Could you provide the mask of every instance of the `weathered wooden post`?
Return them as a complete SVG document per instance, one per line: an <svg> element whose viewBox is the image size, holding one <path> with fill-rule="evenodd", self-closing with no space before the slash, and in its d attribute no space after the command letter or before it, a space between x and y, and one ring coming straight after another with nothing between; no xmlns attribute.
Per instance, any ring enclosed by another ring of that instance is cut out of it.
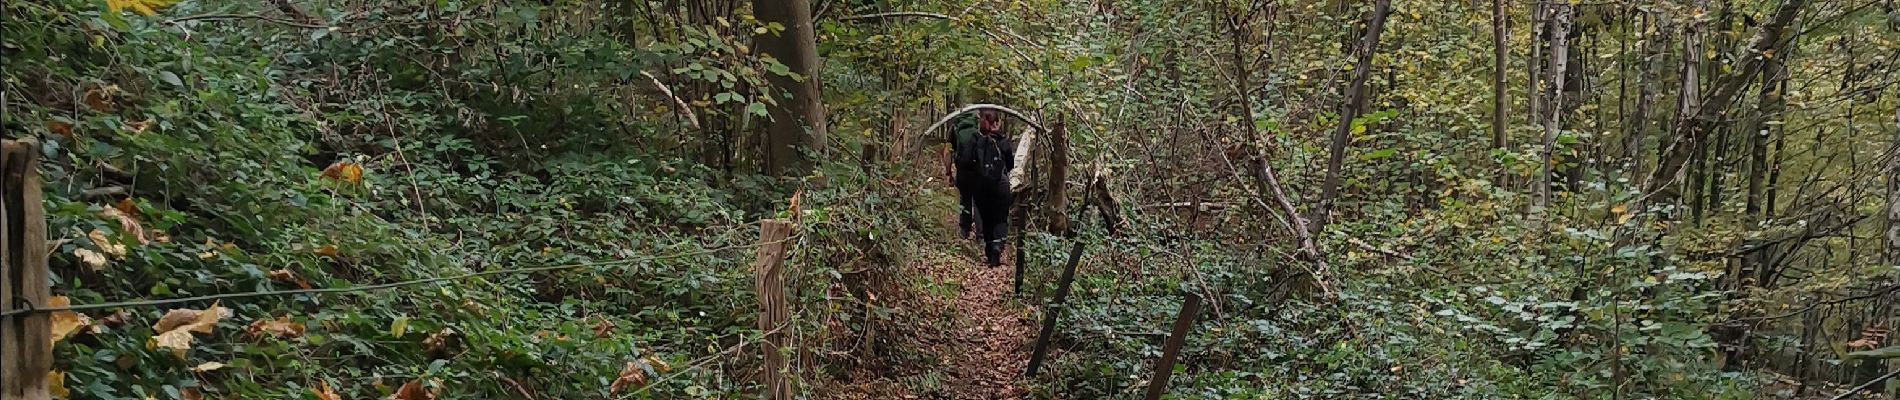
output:
<svg viewBox="0 0 1900 400"><path fill-rule="evenodd" d="M1167 385L1172 373L1173 366L1176 362L1180 351L1198 314L1202 299L1199 294L1192 292L1186 292L1183 305L1173 325L1171 333L1164 345L1162 357L1155 363L1153 375L1146 393L1145 400L1159 400L1166 391Z"/></svg>
<svg viewBox="0 0 1900 400"><path fill-rule="evenodd" d="M783 271L787 245L793 226L790 221L779 219L762 220L760 226L761 231L755 266L755 288L760 306L759 328L766 333L764 339L765 371L763 375L764 393L762 398L768 400L792 400L792 391L787 378L788 366L785 350L785 336L780 328L788 322L789 308L784 295Z"/></svg>
<svg viewBox="0 0 1900 400"><path fill-rule="evenodd" d="M1070 292L1071 285L1083 251L1084 243L1079 241L1073 246L1063 272L1059 280L1057 291L1054 298L1044 307L1045 318L1033 350L1025 375L1030 377L1034 376L1047 352L1047 348L1051 340L1056 323L1062 309L1066 308L1066 298Z"/></svg>
<svg viewBox="0 0 1900 400"><path fill-rule="evenodd" d="M0 142L0 313L22 309L47 307L50 294L46 232L39 176L36 171L39 145L34 139L23 139ZM0 318L0 400L42 400L51 398L47 379L52 366L51 326L48 314L27 313Z"/></svg>

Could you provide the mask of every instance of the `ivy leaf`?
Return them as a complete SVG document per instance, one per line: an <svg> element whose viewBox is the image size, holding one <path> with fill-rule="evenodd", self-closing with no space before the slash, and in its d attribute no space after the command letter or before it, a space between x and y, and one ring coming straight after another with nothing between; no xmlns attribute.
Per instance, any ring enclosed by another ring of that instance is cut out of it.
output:
<svg viewBox="0 0 1900 400"><path fill-rule="evenodd" d="M768 115L767 109L763 103L754 102L749 104L746 110L750 113L762 117L764 117Z"/></svg>

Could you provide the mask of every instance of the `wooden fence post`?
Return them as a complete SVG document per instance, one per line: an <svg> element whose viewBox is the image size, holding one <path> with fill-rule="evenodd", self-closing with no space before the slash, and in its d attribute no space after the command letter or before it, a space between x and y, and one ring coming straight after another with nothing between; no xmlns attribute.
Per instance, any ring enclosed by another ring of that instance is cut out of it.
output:
<svg viewBox="0 0 1900 400"><path fill-rule="evenodd" d="M761 231L755 266L755 286L760 306L759 328L766 333L764 339L765 371L763 375L764 391L762 398L766 400L788 400L792 398L792 392L787 377L789 371L785 350L785 336L781 329L789 317L788 305L784 295L783 271L787 245L793 225L790 221L779 219L761 220L760 227Z"/></svg>
<svg viewBox="0 0 1900 400"><path fill-rule="evenodd" d="M1071 285L1083 251L1084 243L1077 241L1072 248L1065 268L1059 280L1056 296L1044 307L1045 319L1032 352L1025 375L1030 377L1034 376L1046 354L1059 314L1066 306L1066 298L1070 292Z"/></svg>
<svg viewBox="0 0 1900 400"><path fill-rule="evenodd" d="M0 313L18 309L47 307L50 295L50 278L46 232L39 176L36 171L40 145L33 139L0 142ZM42 400L51 398L47 379L52 366L51 326L48 314L28 313L0 319L0 398L11 400Z"/></svg>
<svg viewBox="0 0 1900 400"><path fill-rule="evenodd" d="M1202 300L1199 294L1192 292L1185 292L1186 297L1181 309L1173 325L1171 333L1164 345L1162 356L1155 364L1153 374L1145 396L1145 400L1159 400L1166 391L1167 385L1172 373L1173 366L1178 359L1178 355L1191 328L1197 317Z"/></svg>

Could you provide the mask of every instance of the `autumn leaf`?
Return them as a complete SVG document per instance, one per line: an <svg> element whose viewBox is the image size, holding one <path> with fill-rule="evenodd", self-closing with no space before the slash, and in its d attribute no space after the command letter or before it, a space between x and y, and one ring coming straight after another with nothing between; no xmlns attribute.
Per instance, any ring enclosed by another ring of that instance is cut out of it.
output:
<svg viewBox="0 0 1900 400"><path fill-rule="evenodd" d="M108 259L105 255L93 250L84 248L74 248L73 253L79 260L83 264L89 267L95 272L103 270L108 264Z"/></svg>
<svg viewBox="0 0 1900 400"><path fill-rule="evenodd" d="M308 281L299 276L294 272L287 269L279 269L268 272L268 276L271 280L287 284L295 285L302 289L308 289L312 288Z"/></svg>
<svg viewBox="0 0 1900 400"><path fill-rule="evenodd" d="M331 179L352 184L360 184L363 173L363 169L360 164L349 161L337 161L321 171L320 177Z"/></svg>
<svg viewBox="0 0 1900 400"><path fill-rule="evenodd" d="M254 338L272 337L281 339L299 337L306 333L306 326L301 323L289 320L287 316L280 316L273 320L271 319L258 320L247 326L246 331L247 336Z"/></svg>
<svg viewBox="0 0 1900 400"><path fill-rule="evenodd" d="M314 254L325 257L336 257L341 253L336 245L324 245L312 251Z"/></svg>
<svg viewBox="0 0 1900 400"><path fill-rule="evenodd" d="M167 8L177 3L180 0L107 0L107 6L109 11L115 13L119 13L129 9L141 15L148 16L155 16L158 10Z"/></svg>
<svg viewBox="0 0 1900 400"><path fill-rule="evenodd" d="M107 219L118 222L121 232L134 238L141 245L149 243L142 225L133 215L121 210L117 205L111 207L107 207L102 210L100 214Z"/></svg>
<svg viewBox="0 0 1900 400"><path fill-rule="evenodd" d="M179 391L180 397L185 400L203 400L204 397L201 391L195 388L185 387L187 388L180 388Z"/></svg>
<svg viewBox="0 0 1900 400"><path fill-rule="evenodd" d="M647 378L641 368L634 362L631 361L626 363L616 379L610 384L610 394L616 394L625 388L631 386L636 387L643 386L647 383Z"/></svg>
<svg viewBox="0 0 1900 400"><path fill-rule="evenodd" d="M52 397L61 399L70 398L71 394L64 384L64 372L58 371L48 371L46 379L48 390Z"/></svg>
<svg viewBox="0 0 1900 400"><path fill-rule="evenodd" d="M209 362L205 362L191 368L191 371L200 373L218 370L226 366L223 362L211 361Z"/></svg>
<svg viewBox="0 0 1900 400"><path fill-rule="evenodd" d="M65 120L59 119L49 119L46 124L49 131L53 133L71 139L73 136L73 124Z"/></svg>
<svg viewBox="0 0 1900 400"><path fill-rule="evenodd" d="M52 334L51 342L55 344L67 337L91 324L90 317L71 311L55 311L50 314L52 326L51 330ZM65 296L52 296L48 301L47 306L57 308L70 306L70 300Z"/></svg>
<svg viewBox="0 0 1900 400"><path fill-rule="evenodd" d="M342 398L333 391L327 382L319 382L318 387L311 389L313 395L314 395L320 400L342 400Z"/></svg>
<svg viewBox="0 0 1900 400"><path fill-rule="evenodd" d="M187 350L191 349L192 333L211 333L217 323L229 310L215 303L205 310L174 309L165 314L153 327L153 331L160 332L147 343L147 349L160 348L171 349L176 356L183 358Z"/></svg>
<svg viewBox="0 0 1900 400"><path fill-rule="evenodd" d="M102 230L96 229L87 234L89 239L106 254L116 258L124 258L127 253L126 246L111 239L107 233Z"/></svg>
<svg viewBox="0 0 1900 400"><path fill-rule="evenodd" d="M598 323L593 328L596 338L606 338L610 336L615 326L612 322L608 320L604 317L600 317Z"/></svg>
<svg viewBox="0 0 1900 400"><path fill-rule="evenodd" d="M435 393L431 390L425 388L420 380L411 380L400 387L391 397L392 400L431 400L435 398Z"/></svg>

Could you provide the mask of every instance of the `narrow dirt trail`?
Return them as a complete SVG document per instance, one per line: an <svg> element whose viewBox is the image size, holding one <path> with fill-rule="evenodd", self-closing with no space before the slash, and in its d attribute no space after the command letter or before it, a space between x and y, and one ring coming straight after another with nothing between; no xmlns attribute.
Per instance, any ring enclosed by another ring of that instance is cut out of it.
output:
<svg viewBox="0 0 1900 400"><path fill-rule="evenodd" d="M835 400L891 399L1011 400L1028 398L1028 387L1022 377L1027 361L1034 325L1027 308L1012 299L1013 263L989 268L979 261L977 241L951 241L945 233L946 239L927 255L909 265L906 272L918 274L942 288L955 288L954 294L947 290L922 296L911 306L929 310L913 310L922 315L938 315L942 320L925 323L933 327L897 341L898 345L928 356L928 364L884 369L883 373L862 369L851 372L849 378L828 390L820 398ZM946 232L955 232L954 214L946 216L942 225Z"/></svg>
<svg viewBox="0 0 1900 400"><path fill-rule="evenodd" d="M1021 399L1026 397L1027 389L1021 378L1027 363L1027 343L1033 334L1024 309L1011 300L1012 265L987 267L971 259L963 268L948 268L963 273L962 286L954 302L957 312L956 332L951 334L960 349L939 356L953 368L950 372L956 378L950 391L954 399Z"/></svg>

